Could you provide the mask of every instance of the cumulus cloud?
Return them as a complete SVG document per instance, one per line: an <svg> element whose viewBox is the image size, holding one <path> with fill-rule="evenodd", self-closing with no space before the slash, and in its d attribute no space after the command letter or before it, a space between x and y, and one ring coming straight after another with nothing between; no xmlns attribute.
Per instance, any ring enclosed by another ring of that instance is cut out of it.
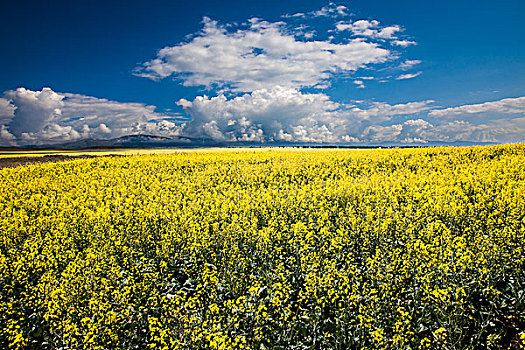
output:
<svg viewBox="0 0 525 350"><path fill-rule="evenodd" d="M401 124L396 124L385 126L380 126L380 125L368 127L364 132L365 137L372 142L390 142L413 143L428 143L422 136L426 130L431 129L433 125L422 119L410 119Z"/></svg>
<svg viewBox="0 0 525 350"><path fill-rule="evenodd" d="M198 96L192 102L183 99L178 102L193 119L186 127L185 132L194 135L200 135L220 140L238 141L243 140L271 141L278 140L295 140L299 137L304 140L308 138L312 140L317 139L313 129L304 130L301 126L307 125L316 128L318 123L322 123L341 106L337 103L332 102L327 95L321 93L313 94L303 93L297 90L278 86L272 89L262 89L229 99L223 95L214 97Z"/></svg>
<svg viewBox="0 0 525 350"><path fill-rule="evenodd" d="M419 101L398 104L358 101L351 103L337 103L324 93L307 93L297 89L278 86L271 89L261 89L231 97L221 94L211 97L205 95L196 97L192 100L181 99L177 102L191 117L191 121L181 121L174 115L156 112L155 107L138 103L123 103L84 95L55 92L47 87L38 92L22 88L4 93L3 114L7 119L0 126L0 142L4 145L43 144L91 137L96 138L107 138L139 133L169 136L179 135L234 142L248 141L261 143L276 142L341 143L353 142L378 143L384 142L403 143L423 143L437 141L511 142L522 141L525 134L525 118L524 97L436 110L433 100ZM483 119L470 118L466 120L453 118L483 114Z"/></svg>
<svg viewBox="0 0 525 350"><path fill-rule="evenodd" d="M525 142L525 97L518 97L516 98L506 98L501 100L441 109L433 109L428 114L429 117L434 118L435 122L440 124L434 130L435 134L427 136L446 141L468 140L492 142Z"/></svg>
<svg viewBox="0 0 525 350"><path fill-rule="evenodd" d="M13 113L13 117L8 125L10 133L20 137L24 132L29 133L38 132L48 123L61 117L61 112L60 108L63 104L62 100L64 96L56 93L49 88L44 88L40 91L33 91L23 88L16 89L5 92L4 97L9 100L12 105L16 107Z"/></svg>
<svg viewBox="0 0 525 350"><path fill-rule="evenodd" d="M184 85L227 88L235 92L249 92L261 89L270 89L277 85L290 88L315 87L325 87L329 79L335 75L354 71L368 65L382 63L392 58L391 52L375 42L369 41L364 38L344 39L337 43L330 40L311 40L305 37L299 38L295 35L294 30L287 27L285 22L268 22L255 18L250 19L245 26L237 26L234 31L231 26L225 26L206 17L203 21L203 29L188 42L183 42L177 45L161 49L155 58L138 67L136 74L153 79L161 79L171 76L182 81ZM391 27L377 30L377 37L391 37L397 27Z"/></svg>
<svg viewBox="0 0 525 350"><path fill-rule="evenodd" d="M11 102L9 99L3 98L0 97L0 125L5 124L11 120L14 115L14 112L16 108Z"/></svg>
<svg viewBox="0 0 525 350"><path fill-rule="evenodd" d="M305 93L298 90L284 87L276 87L272 89L261 89L229 99L223 94L215 97L199 96L192 101L183 99L178 102L193 119L186 126L184 133L226 141L254 140L261 142L283 141L294 142L326 142L330 143L345 142L356 142L362 139L363 133L368 126L388 120L395 116L410 115L431 109L432 100L393 105L377 102L360 108L354 105L333 102L325 93Z"/></svg>
<svg viewBox="0 0 525 350"><path fill-rule="evenodd" d="M403 48L407 47L411 45L417 45L417 42L408 40L394 40L390 42L392 43L390 44L397 46L403 47Z"/></svg>
<svg viewBox="0 0 525 350"><path fill-rule="evenodd" d="M509 142L524 141L525 129L525 118L519 118L494 121L489 121L488 123L474 124L464 120L456 120L448 122L436 124L432 124L422 119L408 120L403 123L382 126L378 125L371 126L364 131L362 138L376 143L385 142L419 144L425 144L431 142L441 142L450 143L459 141L480 142Z"/></svg>
<svg viewBox="0 0 525 350"><path fill-rule="evenodd" d="M465 120L441 120L435 118L436 112L443 111L434 107L435 100L417 101L397 104L357 101L353 104L335 103L328 95L321 93L304 93L299 90L282 87L271 89L263 89L229 98L223 95L213 97L199 96L192 101L182 99L178 102L193 119L185 127L183 132L192 135L224 141L289 142L330 143L353 142L378 143L387 142L396 143L423 144L431 142L450 142L461 141L484 142L509 142L523 140L525 133L525 117L515 118L503 119L496 117L476 123ZM516 101L511 108L508 101L503 101L507 111L515 112L518 105ZM494 111L494 108L484 107Z"/></svg>
<svg viewBox="0 0 525 350"><path fill-rule="evenodd" d="M125 103L77 94L56 92L49 88L43 88L40 92L22 88L6 91L0 104L1 112L3 117L0 132L0 138L4 144L7 140L11 144L16 141L21 144L40 144L67 141L90 137L97 138L107 138L142 132L170 136L180 133L181 123L174 123L173 119L177 116L155 112L155 106L146 105L139 103Z"/></svg>
<svg viewBox="0 0 525 350"><path fill-rule="evenodd" d="M524 141L523 136L525 132L525 119L520 120L509 120L502 122L489 121L488 123L474 124L464 120L456 120L435 125L420 134L423 138L435 141L448 142L464 141L479 142L509 142Z"/></svg>
<svg viewBox="0 0 525 350"><path fill-rule="evenodd" d="M68 141L77 139L81 138L81 134L77 131L71 126L62 126L56 123L50 123L45 125L42 129L37 132L22 132L20 136L20 140L25 144L32 143L38 144L44 141L50 142L59 141Z"/></svg>
<svg viewBox="0 0 525 350"><path fill-rule="evenodd" d="M492 131L492 138L496 140L496 142L525 142L525 118L522 112L521 117L511 118L507 118L499 119L496 121L492 121L488 124L488 128Z"/></svg>
<svg viewBox="0 0 525 350"><path fill-rule="evenodd" d="M311 12L310 14L316 17L332 17L334 18L343 16L348 16L348 9L346 6L342 5L338 5L334 3L329 3L329 5L325 6L319 10Z"/></svg>
<svg viewBox="0 0 525 350"><path fill-rule="evenodd" d="M382 29L380 26L380 22L376 20L358 20L354 22L340 22L336 24L337 31L349 31L353 33L353 35L358 36L368 37L376 39L396 39L398 38L394 35L398 32L402 31L401 27L397 25L383 27Z"/></svg>
<svg viewBox="0 0 525 350"><path fill-rule="evenodd" d="M4 125L0 125L0 141L9 143L11 145L16 140L16 136L15 136L9 132L8 128Z"/></svg>
<svg viewBox="0 0 525 350"><path fill-rule="evenodd" d="M430 112L429 115L435 117L451 117L459 115L471 116L489 113L498 115L507 114L525 114L525 97L519 97L517 98L508 98L497 101L494 101L477 104L473 104L443 109L437 109Z"/></svg>

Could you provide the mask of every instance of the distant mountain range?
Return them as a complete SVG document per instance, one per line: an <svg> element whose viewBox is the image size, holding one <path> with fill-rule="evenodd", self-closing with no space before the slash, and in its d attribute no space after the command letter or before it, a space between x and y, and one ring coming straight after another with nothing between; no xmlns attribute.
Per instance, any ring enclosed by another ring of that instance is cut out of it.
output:
<svg viewBox="0 0 525 350"><path fill-rule="evenodd" d="M218 141L208 138L201 138L182 136L167 137L144 134L135 134L109 139L96 139L90 138L74 141L56 144L36 145L29 145L21 148L38 149L78 149L101 148L187 148L210 147L257 147L261 146L292 147L337 148L367 148L390 147L416 147L439 146L462 146L485 145L496 144L494 143L486 143L462 141L450 142L437 142L406 144L390 143L362 144L358 143L350 144L331 144L309 143L285 142L272 142L268 143L250 142L236 142ZM6 149L11 147L1 147Z"/></svg>
<svg viewBox="0 0 525 350"><path fill-rule="evenodd" d="M204 138L199 139L195 138L182 136L168 137L143 134L138 134L134 135L127 135L116 138L108 139L96 139L90 138L74 141L56 144L25 146L31 148L62 149L74 149L97 148L159 148L182 147L201 147L217 143L210 139Z"/></svg>

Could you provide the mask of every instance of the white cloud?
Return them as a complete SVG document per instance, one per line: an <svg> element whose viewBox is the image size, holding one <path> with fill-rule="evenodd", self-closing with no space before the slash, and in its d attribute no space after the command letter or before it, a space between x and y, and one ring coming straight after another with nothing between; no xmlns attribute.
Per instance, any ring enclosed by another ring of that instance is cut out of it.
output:
<svg viewBox="0 0 525 350"><path fill-rule="evenodd" d="M374 42L369 42L365 38L348 40L339 43L317 40L298 40L283 22L271 23L254 18L249 21L248 28L238 27L236 31L232 31L208 18L204 18L204 26L201 32L194 36L190 41L160 50L156 58L139 67L136 74L154 79L160 79L172 76L183 81L186 86L226 87L235 92L249 92L262 89L270 89L276 86L295 88L318 86L326 86L330 78L335 74L354 71L367 65L385 62L391 57L391 53ZM396 30L383 28L377 35L387 37Z"/></svg>
<svg viewBox="0 0 525 350"><path fill-rule="evenodd" d="M375 28L379 25L379 21L375 20L370 21L366 20L357 20L359 21L344 23L346 22L338 22L336 25L336 29L340 31L344 31L346 30L354 32L354 34L358 35L369 36L373 36L378 32L370 28Z"/></svg>
<svg viewBox="0 0 525 350"><path fill-rule="evenodd" d="M305 18L307 15L305 13L299 12L298 13L290 14L285 14L280 17L284 18Z"/></svg>
<svg viewBox="0 0 525 350"><path fill-rule="evenodd" d="M491 128L495 139L499 142L525 142L525 117L499 119L488 123L488 127Z"/></svg>
<svg viewBox="0 0 525 350"><path fill-rule="evenodd" d="M363 134L362 138L366 139L367 141L374 142L393 142L397 140L402 131L403 127L402 125L394 124L396 125L384 126L371 126L367 128Z"/></svg>
<svg viewBox="0 0 525 350"><path fill-rule="evenodd" d="M306 25L302 24L293 29L295 37L303 37L306 39L311 39L316 35L316 31L311 29L312 28Z"/></svg>
<svg viewBox="0 0 525 350"><path fill-rule="evenodd" d="M60 117L60 109L63 105L62 101L64 96L56 93L49 88L44 88L40 91L32 91L22 87L15 90L11 90L4 93L5 98L9 100L12 105L16 107L12 117L8 124L10 133L19 136L24 132L38 132L47 124L52 122Z"/></svg>
<svg viewBox="0 0 525 350"><path fill-rule="evenodd" d="M21 88L6 92L4 104L12 114L8 122L0 125L0 142L5 145L26 144L44 144L90 137L106 138L138 133L168 136L180 135L209 138L219 141L242 141L265 142L275 141L328 143L351 142L367 142L422 143L436 141L478 141L507 142L524 141L525 129L525 118L524 97L444 109L433 109L433 100L411 102L398 104L358 101L353 104L334 103L325 93L306 93L299 90L279 86L272 89L262 89L229 98L222 94L214 97L199 96L191 101L182 99L178 102L193 119L187 123L177 122L176 116L155 112L155 107L137 103L124 103L71 93L57 93L47 87L38 92ZM490 118L451 121L451 117L474 115L478 113L497 116ZM17 133L12 132L11 125L18 126ZM42 126L36 130L32 122ZM428 117L434 118L431 123Z"/></svg>
<svg viewBox="0 0 525 350"><path fill-rule="evenodd" d="M283 18L308 18L327 17L332 18L345 17L350 15L347 7L343 5L339 5L331 2L325 6L318 10L311 11L306 13L302 12L291 14L287 14L280 16Z"/></svg>
<svg viewBox="0 0 525 350"><path fill-rule="evenodd" d="M371 126L364 131L362 138L371 142L414 143L445 142L465 141L478 142L506 142L516 140L515 135L510 134L508 129L497 128L495 125L474 125L468 122L459 120L443 124L434 125L422 119L408 120L403 123L384 126L377 125Z"/></svg>
<svg viewBox="0 0 525 350"><path fill-rule="evenodd" d="M415 66L416 65L420 64L422 62L419 60L406 60L400 64L399 68L400 68L403 70L407 70Z"/></svg>
<svg viewBox="0 0 525 350"><path fill-rule="evenodd" d="M12 118L14 116L14 112L16 108L11 102L9 99L3 98L0 97L0 125L8 123Z"/></svg>
<svg viewBox="0 0 525 350"><path fill-rule="evenodd" d="M391 26L385 27L379 30L377 34L377 38L386 39L394 39L396 38L394 34L402 30L401 29L399 26L395 25L396 26Z"/></svg>
<svg viewBox="0 0 525 350"><path fill-rule="evenodd" d="M7 141L10 143L15 140L16 140L16 137L8 131L8 128L4 125L0 125L0 137L1 141Z"/></svg>
<svg viewBox="0 0 525 350"><path fill-rule="evenodd" d="M37 132L22 132L20 138L23 143L33 143L38 144L44 141L50 142L57 141L67 141L80 139L82 135L71 126L63 126L56 123L47 123L42 129Z"/></svg>
<svg viewBox="0 0 525 350"><path fill-rule="evenodd" d="M192 120L186 127L185 132L192 135L200 135L213 138L217 140L244 140L256 137L262 141L297 139L298 135L304 139L308 137L312 139L316 138L312 130L303 130L302 124L307 124L315 128L317 121L321 122L335 112L341 106L331 101L327 95L321 93L313 94L302 93L294 89L282 87L276 87L272 89L262 89L229 99L222 95L211 98L205 95L196 97L192 102L182 99L177 103L184 107L187 113L191 115Z"/></svg>
<svg viewBox="0 0 525 350"><path fill-rule="evenodd" d="M404 48L409 46L412 45L417 45L417 42L408 40L394 40L390 43L396 46L399 46Z"/></svg>
<svg viewBox="0 0 525 350"><path fill-rule="evenodd" d="M369 140L372 142L381 142L388 141L398 143L416 143L465 141L476 142L525 142L525 117L520 118L493 120L478 125L462 120L455 120L439 124L437 123L432 124L422 119L412 120L408 120L404 123L384 126L372 126L363 133L362 139Z"/></svg>
<svg viewBox="0 0 525 350"><path fill-rule="evenodd" d="M382 142L405 143L429 143L425 137L434 126L428 122L422 119L409 119L402 123L384 126L380 125L369 126L363 133L362 138L367 140L370 142L375 142L379 143Z"/></svg>
<svg viewBox="0 0 525 350"><path fill-rule="evenodd" d="M422 74L422 73L420 70L419 72L413 73L403 74L395 78L397 80L405 80L414 78Z"/></svg>
<svg viewBox="0 0 525 350"><path fill-rule="evenodd" d="M336 29L339 31L350 31L356 36L361 36L368 37L376 39L396 39L398 38L394 35L398 32L402 31L401 27L397 25L389 26L381 28L380 26L380 22L376 20L358 20L354 22L338 22L336 25Z"/></svg>
<svg viewBox="0 0 525 350"><path fill-rule="evenodd" d="M223 95L214 97L202 96L197 97L192 101L182 100L178 102L193 119L187 124L184 132L192 136L209 137L218 140L241 141L249 138L267 142L274 141L303 142L356 142L362 138L364 130L372 124L387 121L393 117L416 114L431 109L432 100L393 105L382 102L376 102L368 106L360 108L355 106L333 102L325 93L303 93L295 89L276 87L276 88L259 90L229 99Z"/></svg>
<svg viewBox="0 0 525 350"><path fill-rule="evenodd" d="M429 115L435 117L450 117L459 115L463 115L467 116L472 115L486 114L489 113L494 115L509 114L525 114L525 97L519 97L517 98L508 98L497 101L488 102L477 104L464 105L462 106L443 109L437 109L430 112Z"/></svg>
<svg viewBox="0 0 525 350"><path fill-rule="evenodd" d="M369 107L359 111L362 117L380 115L388 115L392 117L372 124L361 134L360 139L372 142L417 143L426 143L434 141L449 142L461 141L482 142L525 142L525 112L524 103L525 97L513 99L507 99L475 105L470 105L445 109L432 109L431 105L434 101L430 100L397 105L387 105L377 102ZM480 122L474 124L474 120L449 120L453 117L457 117L465 112L493 114L493 118L486 117ZM401 123L395 123L396 118L419 115L422 117L415 119L409 119ZM430 117L446 117L450 118L438 118L431 123L424 119ZM501 114L514 117L501 118Z"/></svg>
<svg viewBox="0 0 525 350"><path fill-rule="evenodd" d="M103 123L100 124L99 125L99 129L101 133L110 134L111 134L112 130L108 127Z"/></svg>
<svg viewBox="0 0 525 350"><path fill-rule="evenodd" d="M431 104L435 102L434 100L428 100L424 101L419 101L393 105L383 102L374 102L368 106L359 108L360 107L354 107L351 111L360 118L365 119L374 119L377 121L379 117L381 121L393 116L408 115L415 114L430 110L432 108Z"/></svg>
<svg viewBox="0 0 525 350"><path fill-rule="evenodd" d="M503 130L495 125L487 124L475 125L463 120L458 120L434 126L432 129L426 130L421 136L424 138L435 141L448 142L462 141L481 142L503 142L516 141L516 139L509 138L510 134L507 132L510 130Z"/></svg>
<svg viewBox="0 0 525 350"><path fill-rule="evenodd" d="M4 100L8 101L8 111L12 111L11 115L2 121L0 138L4 141L18 141L22 144L34 143L39 144L66 141L89 137L98 138L118 137L139 132L170 136L180 133L181 123L176 124L171 121L175 116L171 114L163 114L155 112L155 107L138 103L124 103L77 94L65 93L58 93L49 88L44 88L40 91L34 91L23 88L4 92Z"/></svg>
<svg viewBox="0 0 525 350"><path fill-rule="evenodd" d="M348 9L346 6L342 5L337 5L334 3L329 3L329 5L325 6L319 10L311 12L310 14L314 17L334 17L332 18L348 16Z"/></svg>

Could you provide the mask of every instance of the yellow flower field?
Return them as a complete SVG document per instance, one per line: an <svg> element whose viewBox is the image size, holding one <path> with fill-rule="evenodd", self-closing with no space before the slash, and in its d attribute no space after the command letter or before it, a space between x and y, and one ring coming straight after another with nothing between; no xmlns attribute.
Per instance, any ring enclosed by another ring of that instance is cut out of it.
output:
<svg viewBox="0 0 525 350"><path fill-rule="evenodd" d="M94 349L416 349L420 348L451 349L519 348L525 342L525 144L483 147L370 150L277 151L195 152L83 159L65 162L38 164L0 170L0 348L55 349L79 348Z"/></svg>

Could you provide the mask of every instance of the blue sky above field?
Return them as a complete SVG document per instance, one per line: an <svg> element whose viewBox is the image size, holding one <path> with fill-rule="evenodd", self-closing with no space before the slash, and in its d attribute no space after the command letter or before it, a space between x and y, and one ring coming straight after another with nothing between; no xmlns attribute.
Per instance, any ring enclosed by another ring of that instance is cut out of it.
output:
<svg viewBox="0 0 525 350"><path fill-rule="evenodd" d="M41 2L24 0L5 4L0 19L4 46L0 57L0 145L46 144L90 138L108 138L137 133L170 136L180 135L211 138L218 141L353 143L423 143L435 141L525 142L525 30L523 26L525 3L521 1L442 1L433 3L418 1L202 1L193 3L180 1L59 1Z"/></svg>

